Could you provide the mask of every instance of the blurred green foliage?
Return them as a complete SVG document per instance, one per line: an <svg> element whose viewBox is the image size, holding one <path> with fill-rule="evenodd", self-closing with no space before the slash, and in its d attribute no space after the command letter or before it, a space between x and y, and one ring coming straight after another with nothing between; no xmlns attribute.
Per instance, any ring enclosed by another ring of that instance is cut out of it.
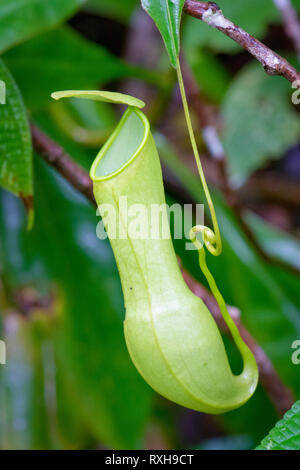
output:
<svg viewBox="0 0 300 470"><path fill-rule="evenodd" d="M248 67L244 67L243 71L238 75L230 87L222 104L223 126L223 138L225 151L228 156L228 169L229 175L234 185L241 185L254 170L263 166L270 157L280 158L287 147L297 143L300 131L300 123L298 115L289 104L288 97L290 85L276 76L270 81L261 68L255 63Z"/></svg>
<svg viewBox="0 0 300 470"><path fill-rule="evenodd" d="M23 94L26 103L31 110L36 110L46 106L51 100L51 92L67 89L92 89L107 82L126 77L136 76L137 73L133 67L110 54L107 50L88 41L69 28L64 26L30 40L6 53L4 57L5 61L13 73ZM36 77L37 82L32 80L32 74ZM38 88L35 83L39 83Z"/></svg>
<svg viewBox="0 0 300 470"><path fill-rule="evenodd" d="M18 0L10 0L12 1L0 0L0 28L1 32L0 49L1 53L14 46L28 39L54 27L70 16L81 6L85 3L85 0L45 0L41 1L31 0L24 0L21 2Z"/></svg>
<svg viewBox="0 0 300 470"><path fill-rule="evenodd" d="M117 271L108 242L99 245L95 231L95 210L51 171L38 161L36 167L36 192L41 184L41 195L36 200L36 221L34 230L29 234L24 229L24 215L20 208L10 206L17 203L9 195L3 194L3 208L2 213L9 217L14 217L12 231L9 230L10 224L9 220L3 220L1 258L5 260L6 272L5 280L14 290L27 285L38 293L49 292L53 298L53 314L58 316L54 334L50 343L54 341L57 359L63 371L62 379L75 409L79 408L83 419L88 420L94 431L104 444L122 448L138 446L138 439L148 413L151 393L138 374L131 363L125 347L122 329L122 299ZM21 254L20 263L14 264L17 253Z"/></svg>
<svg viewBox="0 0 300 470"><path fill-rule="evenodd" d="M156 395L144 382L131 363L125 345L122 325L124 308L118 272L109 243L96 238L97 211L60 176L33 154L28 125L30 119L71 155L74 160L88 170L97 151L118 121L120 112L107 104L79 101L51 103L50 92L62 89L91 89L104 88L122 91L124 80L136 80L137 97L145 100L149 84L158 91L150 107L149 117L157 104L162 118L167 111L166 95L171 99L174 82L170 78L172 72L157 59L157 68L147 69L112 54L104 45L91 42L65 21L73 15L82 20L89 15L109 23L113 33L121 23L127 39L140 8L138 0L50 0L0 0L0 78L7 84L7 104L0 107L0 183L2 187L0 199L0 339L6 339L8 364L0 367L0 449L102 448L135 449L161 445L172 448L227 449L253 449L276 423L278 415L263 387L259 387L253 399L241 409L212 420L216 436L210 439L200 421L194 439L183 439L178 417L185 411ZM219 32L192 18L184 17L182 28L182 50L205 99L219 108L222 118L222 132L232 181L240 184L275 158L279 161L299 139L299 119L289 100L290 88L282 78L267 77L256 64L239 62L240 48ZM296 400L300 398L300 368L291 363L292 342L300 337L300 301L299 278L288 270L268 263L259 256L241 229L233 212L217 189L213 187L213 194L224 242L224 252L218 259L208 258L209 265L227 302L241 309L243 322L268 355L282 380L293 392ZM282 21L271 0L219 0L225 15L262 40L271 25ZM252 213L245 216L265 252L299 269L299 240L267 223ZM157 136L157 140L163 165L179 180L184 191L196 202L204 201L198 180L170 141ZM196 253L185 250L185 240L175 240L175 248L187 270L201 282L206 282L199 271ZM22 204L12 193L26 195L33 194L34 187L35 226L31 232L26 231L26 213ZM239 367L239 359L229 338L223 337L234 367ZM112 33L109 41L125 41L123 36ZM174 133L183 134L180 115ZM237 60L238 73L227 64ZM292 2L300 10L300 0ZM162 42L161 56L165 62Z"/></svg>

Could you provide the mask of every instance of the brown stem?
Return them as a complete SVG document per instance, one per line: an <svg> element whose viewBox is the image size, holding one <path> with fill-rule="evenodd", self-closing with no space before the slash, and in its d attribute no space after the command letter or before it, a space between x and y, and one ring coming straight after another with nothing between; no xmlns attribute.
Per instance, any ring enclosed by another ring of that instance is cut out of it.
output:
<svg viewBox="0 0 300 470"><path fill-rule="evenodd" d="M78 165L74 162L70 156L66 154L62 148L39 129L39 128L32 124L31 129L33 144L35 150L47 163L53 167L72 184L72 186L84 195L94 204L96 204L93 193L93 186L88 174Z"/></svg>
<svg viewBox="0 0 300 470"><path fill-rule="evenodd" d="M293 83L300 89L300 73L285 59L273 51L261 42L256 39L244 30L226 18L224 16L219 6L214 2L206 2L191 0L185 0L184 12L189 15L205 22L209 25L217 29L232 39L246 50L260 62L268 75L279 75L285 77L289 82Z"/></svg>
<svg viewBox="0 0 300 470"><path fill-rule="evenodd" d="M32 124L33 145L36 151L46 162L57 170L70 184L87 198L91 202L96 205L93 195L92 181L90 179L88 174L78 165L73 160L66 152L39 129ZM230 306L229 311L237 323L241 334L253 352L257 360L261 375L260 379L270 397L280 414L290 408L293 401L290 390L284 386L269 360L263 351L255 342L249 333L239 320L238 310ZM220 327L225 329L224 322L215 300L208 291L187 273L183 269L183 275L185 280L192 291L201 298L208 306Z"/></svg>

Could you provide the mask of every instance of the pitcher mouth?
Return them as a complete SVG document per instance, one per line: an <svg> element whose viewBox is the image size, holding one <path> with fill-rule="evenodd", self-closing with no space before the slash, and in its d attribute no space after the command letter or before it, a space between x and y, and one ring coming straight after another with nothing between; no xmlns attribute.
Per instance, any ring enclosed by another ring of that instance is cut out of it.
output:
<svg viewBox="0 0 300 470"><path fill-rule="evenodd" d="M93 182L99 182L111 179L118 175L134 161L142 150L144 146L150 131L150 127L149 122L145 115L136 107L128 107L121 119L115 130L101 149L93 163L90 172L90 177Z"/></svg>

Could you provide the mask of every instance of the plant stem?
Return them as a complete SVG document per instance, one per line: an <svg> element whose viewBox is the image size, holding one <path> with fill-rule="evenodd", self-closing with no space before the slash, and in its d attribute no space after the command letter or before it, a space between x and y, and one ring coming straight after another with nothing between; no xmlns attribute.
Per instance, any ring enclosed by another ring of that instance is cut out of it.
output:
<svg viewBox="0 0 300 470"><path fill-rule="evenodd" d="M236 326L229 313L223 297L217 286L213 276L207 266L205 252L203 243L212 255L217 256L221 254L222 248L222 242L219 228L214 206L211 197L204 173L193 129L184 85L179 58L177 58L177 74L184 111L192 147L201 181L209 207L214 231L204 226L197 226L192 228L190 234L191 241L195 244L199 253L199 260L200 268L208 281L211 291L217 302L224 320L243 358L245 366L247 359L252 363L251 355L245 345ZM197 236L198 231L202 234L203 244L198 241Z"/></svg>
<svg viewBox="0 0 300 470"><path fill-rule="evenodd" d="M187 101L185 89L179 60L177 57L177 65L176 69L177 73L180 91L190 139L199 174L209 208L212 220L213 226L213 237L210 229L205 229L203 233L203 240L208 249L210 253L216 256L220 255L222 250L222 242L219 228L214 206L211 197L204 173L199 154L194 133Z"/></svg>

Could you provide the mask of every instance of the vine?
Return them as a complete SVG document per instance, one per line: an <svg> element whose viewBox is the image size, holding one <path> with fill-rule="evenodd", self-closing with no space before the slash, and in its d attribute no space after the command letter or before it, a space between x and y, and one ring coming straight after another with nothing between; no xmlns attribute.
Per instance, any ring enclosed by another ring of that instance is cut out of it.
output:
<svg viewBox="0 0 300 470"><path fill-rule="evenodd" d="M237 328L228 311L226 304L222 295L218 288L214 278L207 265L204 245L211 254L218 257L222 252L222 242L221 235L215 210L203 169L196 141L187 100L182 73L179 58L177 58L177 62L176 69L181 96L189 135L199 175L201 182L209 208L213 226L213 230L207 226L201 225L194 226L190 231L189 236L191 240L197 248L199 255L199 264L202 271L217 302L225 322L238 348L242 352L243 341ZM202 234L202 244L197 238L197 233Z"/></svg>

